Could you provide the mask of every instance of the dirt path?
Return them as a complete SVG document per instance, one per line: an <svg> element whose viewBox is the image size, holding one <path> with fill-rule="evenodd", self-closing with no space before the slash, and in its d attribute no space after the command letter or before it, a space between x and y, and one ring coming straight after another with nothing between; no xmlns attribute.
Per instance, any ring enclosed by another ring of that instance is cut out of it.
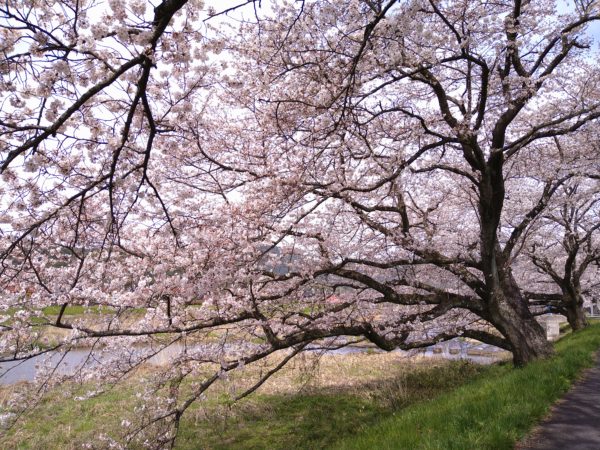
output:
<svg viewBox="0 0 600 450"><path fill-rule="evenodd" d="M553 408L549 416L522 442L517 445L516 449L521 450L560 450L600 450L600 353L597 358L597 366L585 372L583 379L576 383L573 387Z"/></svg>

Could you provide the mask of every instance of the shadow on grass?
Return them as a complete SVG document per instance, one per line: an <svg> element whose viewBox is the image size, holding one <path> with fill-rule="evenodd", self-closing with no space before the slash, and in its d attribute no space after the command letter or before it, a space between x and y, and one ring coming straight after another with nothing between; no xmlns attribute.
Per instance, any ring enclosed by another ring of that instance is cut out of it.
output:
<svg viewBox="0 0 600 450"><path fill-rule="evenodd" d="M441 393L476 379L491 368L459 361L402 371L390 377L346 387L326 388L306 388L296 394L278 395L260 395L254 396L230 408L226 405L220 405L216 408L203 408L199 405L184 421L178 440L177 448L184 449L208 448L217 449L286 449L299 448L306 449L327 448L342 437L354 435L386 418L391 417L406 406L435 397Z"/></svg>

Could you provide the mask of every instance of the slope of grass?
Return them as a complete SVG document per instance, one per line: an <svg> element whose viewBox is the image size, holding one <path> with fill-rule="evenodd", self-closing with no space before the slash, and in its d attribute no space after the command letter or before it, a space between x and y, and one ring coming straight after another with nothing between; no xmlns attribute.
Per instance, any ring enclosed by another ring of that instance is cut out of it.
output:
<svg viewBox="0 0 600 450"><path fill-rule="evenodd" d="M254 396L224 414L206 418L198 408L184 420L177 448L190 450L199 448L226 449L309 449L330 448L340 437L353 435L368 426L376 424L384 418L389 417L408 405L431 398L471 380L476 379L490 368L461 361L452 361L412 367L401 372L390 366L390 372L396 372L394 380L383 377L368 383L360 383L344 388L341 384L333 390L320 387L299 393ZM368 369L369 356L364 355L363 371Z"/></svg>
<svg viewBox="0 0 600 450"><path fill-rule="evenodd" d="M218 386L206 399L198 401L183 418L177 449L251 449L328 448L341 437L350 435L395 413L406 406L439 395L487 372L491 368L459 361L421 360L415 361L393 354L329 355L320 358L317 372L308 373L301 365L285 368L256 394L234 405L230 404L229 390L232 384L246 384L254 382L258 372L250 367L238 374L239 379ZM120 441L125 430L120 425L122 418L134 422L139 401L135 394L141 380L134 377L119 388L85 400L75 399L96 388L93 384L66 386L70 389L59 388L43 398L37 408L28 412L14 427L3 434L0 428L0 448L39 449L58 448L68 450L91 444L97 448L104 448L107 442L98 440L103 435ZM0 388L0 412L9 396L10 387ZM307 355L306 366L312 367L316 355Z"/></svg>
<svg viewBox="0 0 600 450"><path fill-rule="evenodd" d="M462 386L435 399L411 406L395 416L384 420L353 437L339 441L335 448L344 449L511 449L548 411L550 407L571 385L584 368L592 366L594 362L594 354L600 346L600 324L594 324L587 329L567 336L556 344L557 355L549 360L535 362L521 369L504 366L494 367L481 378Z"/></svg>
<svg viewBox="0 0 600 450"><path fill-rule="evenodd" d="M308 379L300 366L287 367L256 394L232 406L228 399L231 385L223 384L206 399L196 403L183 418L177 445L179 449L311 449L324 448L357 449L511 449L548 410L552 403L566 391L584 367L592 366L594 353L600 346L600 323L580 332L571 334L556 344L557 352L555 358L534 363L522 369L515 369L510 365L480 366L468 363L402 359L396 354L329 355L321 358L318 371ZM98 441L101 434L120 441L124 430L120 425L122 419L135 420L135 407L140 405L135 395L140 379L133 377L123 387L86 400L74 400L75 396L95 389L92 383L64 391L59 389L42 399L38 407L28 413L0 439L0 448L44 449L49 448L76 449L87 443L103 449L107 441ZM257 374L247 367L233 383L252 383ZM3 387L0 391L0 412L3 404Z"/></svg>

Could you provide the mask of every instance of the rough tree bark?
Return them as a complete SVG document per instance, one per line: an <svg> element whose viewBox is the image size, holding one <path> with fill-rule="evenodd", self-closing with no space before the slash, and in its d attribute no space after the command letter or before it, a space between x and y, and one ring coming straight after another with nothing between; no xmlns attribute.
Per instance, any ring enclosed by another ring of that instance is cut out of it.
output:
<svg viewBox="0 0 600 450"><path fill-rule="evenodd" d="M563 289L563 306L568 322L574 332L575 331L580 330L588 326L588 322L583 307L584 302L580 292L577 288L572 288L565 286Z"/></svg>

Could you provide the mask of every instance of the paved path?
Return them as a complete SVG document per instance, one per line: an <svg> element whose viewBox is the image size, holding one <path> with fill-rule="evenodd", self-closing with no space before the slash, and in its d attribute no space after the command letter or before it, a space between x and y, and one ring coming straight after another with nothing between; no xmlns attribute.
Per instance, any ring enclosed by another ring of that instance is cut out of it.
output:
<svg viewBox="0 0 600 450"><path fill-rule="evenodd" d="M555 450L600 450L600 355L599 353L597 366L585 372L583 379L576 383L572 389L567 393L559 403L554 406L549 417L543 421L527 439L518 445L516 449Z"/></svg>

